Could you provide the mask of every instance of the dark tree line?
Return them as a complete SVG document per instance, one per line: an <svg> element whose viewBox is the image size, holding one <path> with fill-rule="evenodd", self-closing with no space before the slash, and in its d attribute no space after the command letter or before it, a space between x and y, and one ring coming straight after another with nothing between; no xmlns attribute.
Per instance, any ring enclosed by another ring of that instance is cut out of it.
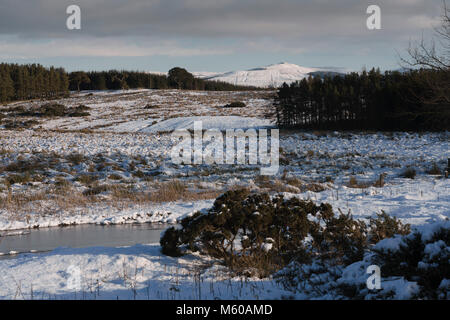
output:
<svg viewBox="0 0 450 320"><path fill-rule="evenodd" d="M244 90L255 89L250 87L238 86L223 82L205 80L197 78L183 68L176 67L170 70L167 76L163 75L147 73L135 71L121 71L115 70L96 72L73 72L69 74L70 82L69 89L73 91L86 90L102 90L111 89L109 90L142 88L151 89L174 89L197 90L219 91L238 90Z"/></svg>
<svg viewBox="0 0 450 320"><path fill-rule="evenodd" d="M38 98L50 98L62 95L68 93L68 86L69 82L67 73L61 68L53 68L55 67L45 68L38 64L21 65L1 63L0 66L0 102L6 102L14 100L20 100Z"/></svg>
<svg viewBox="0 0 450 320"><path fill-rule="evenodd" d="M255 88L250 87L236 86L228 83L198 79L184 69L176 67L170 70L168 76L134 71L121 71L115 70L95 72L87 72L79 71L68 73L62 68L46 68L38 64L33 64L23 65L0 63L0 103L18 100L23 100L39 98L52 98L67 95L69 91L92 90L112 90L138 88L157 89L177 89L223 91L232 90L250 90Z"/></svg>
<svg viewBox="0 0 450 320"><path fill-rule="evenodd" d="M69 90L73 91L88 90L115 90L135 88L162 89L168 88L167 83L167 77L165 76L154 74L149 74L141 72L111 70L109 71L104 71L82 72L84 71L71 72L69 75L70 82L69 86Z"/></svg>
<svg viewBox="0 0 450 320"><path fill-rule="evenodd" d="M431 104L423 102L429 100L433 94L432 88L422 81L423 77L433 78L435 82L450 83L450 71L428 70L417 70L404 73L398 72L387 72L383 74L378 70L373 69L369 72L353 73L341 76L320 78L309 78L289 85L285 84L280 88L276 99L278 123L281 127L312 129L353 130L431 130L435 131L450 130L450 104L444 100Z"/></svg>

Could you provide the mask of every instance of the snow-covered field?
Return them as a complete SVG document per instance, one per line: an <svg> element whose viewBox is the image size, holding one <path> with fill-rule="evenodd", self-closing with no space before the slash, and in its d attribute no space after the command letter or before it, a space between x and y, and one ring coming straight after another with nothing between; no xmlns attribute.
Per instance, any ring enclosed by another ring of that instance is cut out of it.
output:
<svg viewBox="0 0 450 320"><path fill-rule="evenodd" d="M30 117L20 117L26 120L32 119L38 121L30 128L48 130L87 130L101 132L138 132L166 119L190 116L239 116L261 118L268 118L273 121L273 116L270 115L271 98L275 92L271 91L235 92L209 92L168 90L155 90L143 89L141 90L124 90L100 92L96 91L78 93L74 93L68 98L50 101L54 103L60 103L68 107L73 107L84 105L90 108L89 115L81 117L62 117L54 119L38 119ZM33 108L49 102L49 101L32 101L34 102L16 102L10 104L0 112L6 112L18 106L23 106L27 108ZM250 108L224 108L225 105L235 101L242 101Z"/></svg>
<svg viewBox="0 0 450 320"><path fill-rule="evenodd" d="M37 118L37 122L25 129L0 129L0 231L87 223L110 224L156 222L174 223L193 212L210 208L216 195L235 187L245 187L255 191L283 192L287 195L332 204L335 211L351 212L355 218L367 219L383 211L415 227L443 221L450 217L450 182L440 174L450 158L450 133L353 133L280 131L280 170L276 176L262 179L257 165L176 165L171 162L171 147L177 142L169 133L175 129L191 128L193 121L203 120L203 129L261 128L273 126L274 118L271 109L271 92L203 92L168 90L128 90L130 91L79 93L57 102L72 107L83 104L89 107L89 116L75 117ZM287 298L293 294L284 290L272 279L239 279L230 276L215 262L193 254L179 259L163 257L157 244L143 244L126 248L86 248L80 249L60 248L49 253L19 255L14 259L0 260L0 298L10 298L145 299L223 298L242 299ZM81 287L76 291L66 285L74 265L81 271ZM18 102L2 108L8 118L8 108L24 105L29 107L46 102ZM245 101L246 108L222 108L226 104L235 101ZM407 169L416 173L414 179L402 177ZM166 197L170 186L180 193ZM382 175L384 184L376 185ZM294 298L308 298L299 294Z"/></svg>
<svg viewBox="0 0 450 320"><path fill-rule="evenodd" d="M260 128L273 127L273 123L267 119L260 119L252 117L232 116L197 116L193 117L185 117L173 118L159 122L147 128L140 130L142 132L152 133L161 132L172 132L175 130L180 130L187 129L194 130L194 122L202 122L202 130L216 129L216 130L239 129L249 129L251 128L256 129Z"/></svg>

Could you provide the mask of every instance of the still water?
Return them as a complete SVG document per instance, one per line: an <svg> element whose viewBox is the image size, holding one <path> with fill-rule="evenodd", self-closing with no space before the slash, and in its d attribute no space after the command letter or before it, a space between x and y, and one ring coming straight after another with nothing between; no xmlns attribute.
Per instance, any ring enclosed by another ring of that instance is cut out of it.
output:
<svg viewBox="0 0 450 320"><path fill-rule="evenodd" d="M0 259L11 258L15 257L14 253L45 252L60 247L80 248L94 246L106 246L110 247L129 246L139 244L159 243L161 233L170 225L158 224L136 224L114 225L103 226L103 225L88 224L76 226L33 229L25 232L25 234L9 235L2 234L0 237Z"/></svg>

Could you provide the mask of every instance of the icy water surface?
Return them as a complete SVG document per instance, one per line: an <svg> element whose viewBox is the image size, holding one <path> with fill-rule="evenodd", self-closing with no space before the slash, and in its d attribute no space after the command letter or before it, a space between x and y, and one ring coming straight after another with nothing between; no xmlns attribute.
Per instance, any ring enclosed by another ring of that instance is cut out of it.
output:
<svg viewBox="0 0 450 320"><path fill-rule="evenodd" d="M105 246L109 247L128 246L139 244L159 243L161 233L169 226L164 224L147 224L101 225L89 224L75 226L46 228L21 231L25 234L13 234L21 232L11 232L9 236L7 232L0 233L0 259L11 258L15 257L17 253L44 252L60 247L66 247L79 248L95 246Z"/></svg>

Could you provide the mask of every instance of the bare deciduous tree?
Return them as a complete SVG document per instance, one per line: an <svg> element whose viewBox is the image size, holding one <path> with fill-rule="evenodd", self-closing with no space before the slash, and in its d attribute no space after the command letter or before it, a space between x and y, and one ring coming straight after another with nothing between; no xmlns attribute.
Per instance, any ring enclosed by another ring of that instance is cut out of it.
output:
<svg viewBox="0 0 450 320"><path fill-rule="evenodd" d="M435 36L432 40L428 42L422 37L421 41L417 42L411 43L407 51L409 58L401 58L402 65L408 67L420 67L446 71L450 68L450 10L445 1L443 3L443 12L440 26L435 28Z"/></svg>
<svg viewBox="0 0 450 320"><path fill-rule="evenodd" d="M423 38L418 42L411 43L407 51L408 58L400 57L400 64L406 68L422 68L430 71L421 74L421 79L426 87L429 88L427 94L418 97L424 104L450 104L450 14L450 10L445 0L443 2L443 13L441 17L441 24L434 29L436 35L428 42Z"/></svg>

